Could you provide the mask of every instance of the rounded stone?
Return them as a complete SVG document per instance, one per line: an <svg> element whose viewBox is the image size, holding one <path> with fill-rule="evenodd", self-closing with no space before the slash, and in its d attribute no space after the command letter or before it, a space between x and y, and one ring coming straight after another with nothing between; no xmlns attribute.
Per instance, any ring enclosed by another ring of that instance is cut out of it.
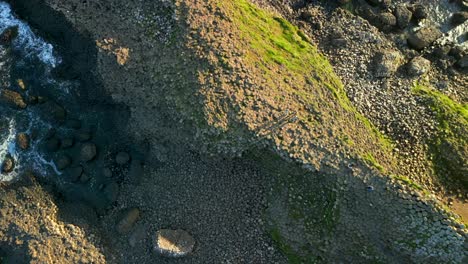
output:
<svg viewBox="0 0 468 264"><path fill-rule="evenodd" d="M67 155L63 155L59 157L58 158L55 162L55 164L57 167L57 169L62 170L66 169L67 167L71 165L72 161L70 157Z"/></svg>
<svg viewBox="0 0 468 264"><path fill-rule="evenodd" d="M64 149L71 148L74 144L74 139L70 137L71 138L65 138L61 140L61 147Z"/></svg>
<svg viewBox="0 0 468 264"><path fill-rule="evenodd" d="M21 150L26 150L28 149L30 145L30 141L29 136L25 133L19 133L17 136L17 143Z"/></svg>
<svg viewBox="0 0 468 264"><path fill-rule="evenodd" d="M424 49L425 48L429 46L436 40L440 37L442 36L442 32L438 29L434 27L425 27L411 34L408 38L408 43L414 48L418 50Z"/></svg>
<svg viewBox="0 0 468 264"><path fill-rule="evenodd" d="M13 171L15 167L15 162L13 158L9 155L7 155L2 163L1 167L1 171L3 174L7 174Z"/></svg>
<svg viewBox="0 0 468 264"><path fill-rule="evenodd" d="M52 152L54 152L58 150L60 146L60 142L57 138L53 137L46 141L45 147L47 151Z"/></svg>
<svg viewBox="0 0 468 264"><path fill-rule="evenodd" d="M408 73L412 76L419 76L424 74L429 71L431 66L431 62L423 57L419 56L412 59L408 65Z"/></svg>
<svg viewBox="0 0 468 264"><path fill-rule="evenodd" d="M80 154L80 159L83 161L87 162L92 160L96 157L97 153L97 149L95 144L91 143L86 143L81 147Z"/></svg>
<svg viewBox="0 0 468 264"><path fill-rule="evenodd" d="M189 233L181 229L175 230L166 229L162 229L157 232L154 241L154 251L158 254L168 257L183 257L191 253L195 246L195 240Z"/></svg>
<svg viewBox="0 0 468 264"><path fill-rule="evenodd" d="M129 162L130 160L130 155L126 152L121 152L117 153L117 154L115 159L117 164L122 165L123 165Z"/></svg>
<svg viewBox="0 0 468 264"><path fill-rule="evenodd" d="M118 223L116 228L119 233L122 234L129 232L140 217L140 210L137 208L132 208L128 210L126 210Z"/></svg>

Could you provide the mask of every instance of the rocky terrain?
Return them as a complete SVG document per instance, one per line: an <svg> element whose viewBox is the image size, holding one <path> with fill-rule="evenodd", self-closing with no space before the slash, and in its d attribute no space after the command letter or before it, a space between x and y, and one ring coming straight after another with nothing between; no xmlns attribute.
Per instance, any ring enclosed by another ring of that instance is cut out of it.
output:
<svg viewBox="0 0 468 264"><path fill-rule="evenodd" d="M7 107L0 117L34 111L49 124L15 136L21 153L39 150L53 169L42 175L32 166L13 182L0 182L0 263L345 263L465 263L467 259L467 218L468 146L467 1L341 0L240 0L234 1L124 0L8 0L15 13L56 49L62 61L50 74L70 86L70 95L62 96L32 80L24 72L13 71L1 84L0 102ZM23 160L7 154L2 162L2 174L10 175ZM5 54L18 33L11 26L0 39ZM28 69L30 77L41 72Z"/></svg>

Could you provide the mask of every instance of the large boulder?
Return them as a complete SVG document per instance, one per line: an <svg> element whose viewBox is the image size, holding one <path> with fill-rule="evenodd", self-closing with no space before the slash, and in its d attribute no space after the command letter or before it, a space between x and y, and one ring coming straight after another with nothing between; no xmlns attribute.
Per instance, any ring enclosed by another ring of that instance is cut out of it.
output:
<svg viewBox="0 0 468 264"><path fill-rule="evenodd" d="M458 25L463 24L467 19L468 21L468 12L466 11L462 11L464 12L458 12L453 14L451 18L451 23L454 25Z"/></svg>
<svg viewBox="0 0 468 264"><path fill-rule="evenodd" d="M389 77L395 73L401 64L403 60L403 56L398 51L394 50L383 50L379 52L378 52L374 58L374 62L375 76L378 77L384 78L385 77Z"/></svg>
<svg viewBox="0 0 468 264"><path fill-rule="evenodd" d="M406 28L409 24L411 20L412 16L412 12L404 5L400 4L395 9L395 13L394 11L397 21L398 26L401 30L402 29Z"/></svg>
<svg viewBox="0 0 468 264"><path fill-rule="evenodd" d="M418 50L421 50L429 46L436 40L442 36L442 33L438 28L430 26L432 27L425 27L409 35L408 40L409 45Z"/></svg>
<svg viewBox="0 0 468 264"><path fill-rule="evenodd" d="M0 103L4 103L14 108L21 109L25 109L27 106L27 104L23 98L22 95L15 91L6 89L4 89L0 91Z"/></svg>
<svg viewBox="0 0 468 264"><path fill-rule="evenodd" d="M408 73L412 76L419 76L424 74L429 71L431 66L431 62L423 57L419 56L414 58L413 58L408 65Z"/></svg>
<svg viewBox="0 0 468 264"><path fill-rule="evenodd" d="M155 252L161 255L168 257L182 257L187 255L191 253L195 246L195 240L188 232L179 229L177 230L162 229L162 230L157 231L154 242L154 248Z"/></svg>

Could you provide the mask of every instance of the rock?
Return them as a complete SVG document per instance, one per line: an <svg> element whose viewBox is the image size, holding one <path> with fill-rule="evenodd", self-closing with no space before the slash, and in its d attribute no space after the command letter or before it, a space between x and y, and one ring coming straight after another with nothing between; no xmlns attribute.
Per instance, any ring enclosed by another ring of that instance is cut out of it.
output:
<svg viewBox="0 0 468 264"><path fill-rule="evenodd" d="M460 68L463 69L467 69L468 67L468 55L465 55L464 57L457 61L456 65Z"/></svg>
<svg viewBox="0 0 468 264"><path fill-rule="evenodd" d="M395 9L395 17L396 15L397 23L399 28L402 29L406 28L409 24L411 20L412 16L412 12L404 5L400 4Z"/></svg>
<svg viewBox="0 0 468 264"><path fill-rule="evenodd" d="M80 159L83 161L87 162L92 160L96 157L97 153L97 149L95 144L91 143L86 143L81 147L80 154Z"/></svg>
<svg viewBox="0 0 468 264"><path fill-rule="evenodd" d="M438 29L434 27L425 27L416 32L412 33L408 38L408 43L414 48L418 50L424 49L430 45L436 40L440 37L442 36L442 32Z"/></svg>
<svg viewBox="0 0 468 264"><path fill-rule="evenodd" d="M137 208L131 208L124 213L122 217L118 223L116 228L118 232L118 233L123 234L129 232L134 225L136 223L140 216L140 210Z"/></svg>
<svg viewBox="0 0 468 264"><path fill-rule="evenodd" d="M193 251L195 245L195 241L193 237L187 232L179 229L177 230L162 229L162 230L157 231L156 236L154 242L154 248L155 252L163 256L170 257L183 257L189 254Z"/></svg>
<svg viewBox="0 0 468 264"><path fill-rule="evenodd" d="M57 169L62 170L63 170L70 166L72 162L71 158L67 155L63 154L65 155L61 155L55 162L55 166L56 164Z"/></svg>
<svg viewBox="0 0 468 264"><path fill-rule="evenodd" d="M416 20L420 20L424 19L428 17L428 14L426 9L423 5L419 4L412 6L412 12L413 16Z"/></svg>
<svg viewBox="0 0 468 264"><path fill-rule="evenodd" d="M71 148L74 144L74 139L70 137L69 138L65 138L61 140L61 146L64 150L65 149Z"/></svg>
<svg viewBox="0 0 468 264"><path fill-rule="evenodd" d="M80 177L80 181L81 183L85 183L89 181L90 178L88 174L84 173L82 173Z"/></svg>
<svg viewBox="0 0 468 264"><path fill-rule="evenodd" d="M468 12L466 11L462 11L464 12L458 12L453 14L451 18L451 23L456 26L462 24L467 20L468 20Z"/></svg>
<svg viewBox="0 0 468 264"><path fill-rule="evenodd" d="M81 177L83 173L83 167L81 166L76 166L78 167L74 167L67 169L67 174L71 181L73 182L77 182Z"/></svg>
<svg viewBox="0 0 468 264"><path fill-rule="evenodd" d="M44 139L51 139L54 135L55 137L56 131L56 129L54 128L50 128L46 133L44 136Z"/></svg>
<svg viewBox="0 0 468 264"><path fill-rule="evenodd" d="M463 56L468 55L466 51L462 46L458 45L451 47L448 53L448 55L449 55L453 57L458 60L462 58Z"/></svg>
<svg viewBox="0 0 468 264"><path fill-rule="evenodd" d="M0 44L3 45L9 45L18 35L18 26L11 26L13 27L9 27L3 31L0 35Z"/></svg>
<svg viewBox="0 0 468 264"><path fill-rule="evenodd" d="M51 100L47 100L46 102L40 105L44 118L52 122L62 123L65 122L66 118L66 111L62 106L55 102Z"/></svg>
<svg viewBox="0 0 468 264"><path fill-rule="evenodd" d="M129 162L130 160L130 155L126 152L121 152L117 153L117 154L115 159L117 164L122 165L123 165Z"/></svg>
<svg viewBox="0 0 468 264"><path fill-rule="evenodd" d="M90 132L86 131L80 131L75 134L75 138L80 142L85 142L91 139L91 137L92 137Z"/></svg>
<svg viewBox="0 0 468 264"><path fill-rule="evenodd" d="M110 171L112 170L108 168L104 168L103 171L103 175L108 178L111 178L113 175L112 171Z"/></svg>
<svg viewBox="0 0 468 264"><path fill-rule="evenodd" d="M103 191L105 196L110 203L115 203L113 202L117 201L119 191L119 187L117 183L113 182L111 182L105 186Z"/></svg>
<svg viewBox="0 0 468 264"><path fill-rule="evenodd" d="M384 50L382 51L377 53L374 59L375 67L375 76L378 77L388 77L395 73L401 64L403 60L403 56L397 51L391 50Z"/></svg>
<svg viewBox="0 0 468 264"><path fill-rule="evenodd" d="M429 71L431 66L431 62L423 57L419 56L412 59L408 65L408 73L412 76L419 76L424 74Z"/></svg>
<svg viewBox="0 0 468 264"><path fill-rule="evenodd" d="M29 136L25 133L19 133L17 136L17 144L22 150L26 150L28 149L30 145L30 141Z"/></svg>
<svg viewBox="0 0 468 264"><path fill-rule="evenodd" d="M308 10L301 12L300 17L300 19L301 19L308 22L312 21L314 16L313 12L309 10Z"/></svg>
<svg viewBox="0 0 468 264"><path fill-rule="evenodd" d="M10 90L6 89L2 89L1 91L0 89L0 102L2 102L12 107L19 109L24 109L28 106L27 105L22 96L17 92Z"/></svg>
<svg viewBox="0 0 468 264"><path fill-rule="evenodd" d="M142 178L143 178L144 169L142 164L141 162L137 160L133 160L131 163L129 171L129 181L133 184L138 184L140 183Z"/></svg>
<svg viewBox="0 0 468 264"><path fill-rule="evenodd" d="M1 171L3 174L7 174L13 171L15 167L15 162L12 156L8 154L5 158L3 162L2 163L1 167Z"/></svg>
<svg viewBox="0 0 468 264"><path fill-rule="evenodd" d="M81 121L76 119L70 119L66 121L66 126L73 129L80 129L81 127Z"/></svg>
<svg viewBox="0 0 468 264"><path fill-rule="evenodd" d="M381 13L378 15L378 19L382 26L387 27L392 27L396 25L397 25L397 19L392 13L388 12L383 12L385 13Z"/></svg>
<svg viewBox="0 0 468 264"><path fill-rule="evenodd" d="M338 0L338 4L343 5L345 5L351 2L351 0Z"/></svg>
<svg viewBox="0 0 468 264"><path fill-rule="evenodd" d="M373 6L376 6L381 4L382 2L382 0L366 0L367 2Z"/></svg>
<svg viewBox="0 0 468 264"><path fill-rule="evenodd" d="M60 142L57 138L53 137L49 139L48 139L45 144L45 147L48 152L53 152L57 151L60 147Z"/></svg>

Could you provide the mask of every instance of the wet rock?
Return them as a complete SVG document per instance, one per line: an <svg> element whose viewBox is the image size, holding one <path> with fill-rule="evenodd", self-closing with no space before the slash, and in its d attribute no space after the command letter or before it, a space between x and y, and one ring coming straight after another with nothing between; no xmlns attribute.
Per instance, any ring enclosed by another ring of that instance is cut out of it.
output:
<svg viewBox="0 0 468 264"><path fill-rule="evenodd" d="M408 65L408 73L412 76L419 76L424 74L429 71L431 66L431 62L423 57L419 56L412 59Z"/></svg>
<svg viewBox="0 0 468 264"><path fill-rule="evenodd" d="M15 167L15 162L13 158L11 155L7 155L2 163L1 167L1 171L3 174L7 174L13 171Z"/></svg>
<svg viewBox="0 0 468 264"><path fill-rule="evenodd" d="M18 26L11 26L13 27L9 27L3 31L0 35L0 44L3 45L9 45L18 35Z"/></svg>
<svg viewBox="0 0 468 264"><path fill-rule="evenodd" d="M97 153L97 149L95 144L91 143L86 143L81 147L80 154L80 160L87 162L92 160L96 157Z"/></svg>
<svg viewBox="0 0 468 264"><path fill-rule="evenodd" d="M86 173L82 173L79 180L80 180L81 183L85 183L89 181L90 179L89 175Z"/></svg>
<svg viewBox="0 0 468 264"><path fill-rule="evenodd" d="M104 168L103 171L103 175L108 178L112 178L113 174L111 170L112 169L106 168Z"/></svg>
<svg viewBox="0 0 468 264"><path fill-rule="evenodd" d="M36 96L29 96L27 99L27 104L31 105L35 105L38 104L38 97Z"/></svg>
<svg viewBox="0 0 468 264"><path fill-rule="evenodd" d="M56 129L54 128L50 128L46 133L44 136L44 139L50 139L55 136L56 132Z"/></svg>
<svg viewBox="0 0 468 264"><path fill-rule="evenodd" d="M62 170L63 170L70 166L72 162L71 158L67 155L66 154L59 156L55 162L57 169Z"/></svg>
<svg viewBox="0 0 468 264"><path fill-rule="evenodd" d="M85 142L91 139L91 137L92 137L90 132L88 131L80 131L75 134L75 139L76 137L77 141L81 142Z"/></svg>
<svg viewBox="0 0 468 264"><path fill-rule="evenodd" d="M105 196L110 203L113 203L117 201L119 191L119 187L117 183L113 182L106 185L103 190Z"/></svg>
<svg viewBox="0 0 468 264"><path fill-rule="evenodd" d="M30 145L30 141L29 136L25 133L19 133L17 136L17 144L22 150L26 150L28 149Z"/></svg>
<svg viewBox="0 0 468 264"><path fill-rule="evenodd" d="M130 155L126 152L121 152L117 153L117 154L115 159L117 164L122 165L123 165L129 162L130 160Z"/></svg>
<svg viewBox="0 0 468 264"><path fill-rule="evenodd" d="M139 218L140 216L140 210L137 208L131 208L125 212L119 221L116 228L119 234L124 234L130 231Z"/></svg>
<svg viewBox="0 0 468 264"><path fill-rule="evenodd" d="M465 55L464 57L457 61L456 65L458 65L456 66L462 69L467 69L468 67L468 55Z"/></svg>
<svg viewBox="0 0 468 264"><path fill-rule="evenodd" d="M77 182L81 177L83 173L83 167L81 166L76 166L78 167L74 167L67 169L67 174L69 178L72 182Z"/></svg>
<svg viewBox="0 0 468 264"><path fill-rule="evenodd" d="M74 144L74 139L70 137L69 138L65 138L61 140L61 146L64 150L65 149L71 148Z"/></svg>
<svg viewBox="0 0 468 264"><path fill-rule="evenodd" d="M45 144L45 147L48 152L53 152L57 151L60 147L60 140L54 137L48 139Z"/></svg>
<svg viewBox="0 0 468 264"><path fill-rule="evenodd" d="M57 103L52 101L53 100L47 100L46 102L40 105L44 118L52 122L62 123L65 122L66 118L66 111L62 106Z"/></svg>
<svg viewBox="0 0 468 264"><path fill-rule="evenodd" d="M27 105L22 96L17 92L11 90L6 89L0 90L0 103L5 103L5 104L18 109L24 109L28 106Z"/></svg>
<svg viewBox="0 0 468 264"><path fill-rule="evenodd" d="M462 11L464 12L458 12L453 14L451 18L451 23L456 26L462 24L467 20L468 20L468 12L466 11Z"/></svg>
<svg viewBox="0 0 468 264"><path fill-rule="evenodd" d="M393 50L384 50L382 51L377 53L374 59L375 69L375 76L378 77L388 77L395 73L401 64L403 60L403 56L397 51Z"/></svg>
<svg viewBox="0 0 468 264"><path fill-rule="evenodd" d="M418 50L424 49L425 48L429 46L436 40L440 37L442 36L442 32L438 29L434 27L425 27L411 34L408 38L408 43L414 48Z"/></svg>
<svg viewBox="0 0 468 264"><path fill-rule="evenodd" d="M76 119L70 119L66 121L66 126L73 129L80 129L81 127L81 121Z"/></svg>
<svg viewBox="0 0 468 264"><path fill-rule="evenodd" d="M448 53L448 54L456 59L460 59L467 54L466 50L461 46L460 45L456 45L456 46L451 47L449 52Z"/></svg>
<svg viewBox="0 0 468 264"><path fill-rule="evenodd" d="M419 4L412 6L413 16L416 20L420 20L425 19L428 17L428 13L426 9L423 5Z"/></svg>
<svg viewBox="0 0 468 264"><path fill-rule="evenodd" d="M351 0L338 0L338 4L343 5L345 5L351 2Z"/></svg>
<svg viewBox="0 0 468 264"><path fill-rule="evenodd" d="M144 170L142 162L138 160L133 160L131 163L129 171L129 181L133 184L139 184L141 181L143 177Z"/></svg>
<svg viewBox="0 0 468 264"><path fill-rule="evenodd" d="M397 19L392 13L388 12L383 12L385 13L380 13L378 16L378 23L384 28L390 28L397 25Z"/></svg>
<svg viewBox="0 0 468 264"><path fill-rule="evenodd" d="M406 28L409 24L411 20L412 16L412 12L404 5L400 4L395 9L395 17L396 15L397 23L399 28L402 29Z"/></svg>
<svg viewBox="0 0 468 264"><path fill-rule="evenodd" d="M195 241L193 237L187 232L179 229L177 230L162 229L162 230L157 231L156 236L154 240L154 251L159 254L163 256L170 257L183 257L189 254L193 251L195 245Z"/></svg>

